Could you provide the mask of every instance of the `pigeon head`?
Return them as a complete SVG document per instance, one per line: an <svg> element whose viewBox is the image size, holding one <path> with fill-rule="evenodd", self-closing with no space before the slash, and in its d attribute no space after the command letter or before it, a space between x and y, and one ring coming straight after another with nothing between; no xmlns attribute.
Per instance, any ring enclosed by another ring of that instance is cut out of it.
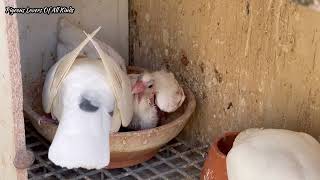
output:
<svg viewBox="0 0 320 180"><path fill-rule="evenodd" d="M183 90L180 86L173 73L162 70L161 71L151 72L153 73L145 72L138 76L137 81L133 84L132 89L132 93L140 98L144 95L143 94L151 91L154 96L150 96L150 100L154 99L155 103L160 110L166 112L173 112L183 104L185 97Z"/></svg>
<svg viewBox="0 0 320 180"><path fill-rule="evenodd" d="M154 78L151 73L144 73L139 75L137 80L133 86L132 89L132 93L135 94L140 94L146 91L147 90L154 90Z"/></svg>
<svg viewBox="0 0 320 180"><path fill-rule="evenodd" d="M149 102L154 102L155 90L154 82L155 83L153 76L149 73L143 73L138 76L137 80L134 84L132 88L132 93L138 97L139 102L141 101L142 97L145 98L147 98Z"/></svg>

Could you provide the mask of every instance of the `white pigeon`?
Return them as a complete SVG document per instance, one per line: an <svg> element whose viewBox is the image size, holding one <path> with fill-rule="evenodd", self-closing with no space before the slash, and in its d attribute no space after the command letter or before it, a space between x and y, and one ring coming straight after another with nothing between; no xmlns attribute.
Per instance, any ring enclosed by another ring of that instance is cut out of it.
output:
<svg viewBox="0 0 320 180"><path fill-rule="evenodd" d="M131 92L131 86L129 78L126 74L112 58L102 51L100 47L92 38L99 30L98 28L73 50L60 59L49 71L47 75L42 94L43 108L46 113L49 113L59 121L59 125L49 150L48 157L54 163L63 167L72 168L100 169L108 165L110 160L109 137L109 132L117 132L122 124L125 128L130 123L133 113L133 98ZM77 58L80 52L90 40L94 46L102 59L82 58Z"/></svg>
<svg viewBox="0 0 320 180"><path fill-rule="evenodd" d="M53 104L51 114L59 120L59 127L49 150L49 159L63 167L72 168L76 168L81 167L89 169L96 168L104 168L109 160L107 153L109 146L109 131L111 124L115 100L111 89L109 85L105 83L106 81L104 69L101 60L82 58L76 60L65 79L62 82L61 87ZM62 145L58 142L69 142ZM69 152L65 153L67 149Z"/></svg>
<svg viewBox="0 0 320 180"><path fill-rule="evenodd" d="M139 75L135 74L133 75L129 75L132 85L132 91L134 95L134 111L133 118L128 128L136 130L153 128L156 127L163 114L173 112L177 110L181 106L185 99L185 96L183 90L174 76L173 73L162 70L161 71L151 72L153 73L145 72Z"/></svg>
<svg viewBox="0 0 320 180"><path fill-rule="evenodd" d="M154 90L151 88L146 88L143 93L136 94L135 93L133 102L134 108L133 118L131 122L128 127L130 129L136 130L147 129L152 128L157 126L159 120L159 116L157 107L156 107L154 99L155 97ZM140 74L129 74L132 86L136 83Z"/></svg>
<svg viewBox="0 0 320 180"><path fill-rule="evenodd" d="M58 26L58 34L57 55L57 59L61 58L66 54L74 49L80 44L82 40L86 38L85 34L83 32L82 28L72 23L65 18L63 17L59 19ZM103 51L109 55L120 66L122 70L126 71L126 66L125 61L118 52L114 50L111 46L105 43L98 39L94 38L93 38L99 45ZM83 48L79 55L80 56L85 56L89 58L95 59L99 59L100 57L96 50L92 43L89 44Z"/></svg>
<svg viewBox="0 0 320 180"><path fill-rule="evenodd" d="M279 129L249 129L240 133L236 138L234 142L233 147L227 156L227 172L229 180L320 180L320 144L311 136L305 133Z"/></svg>

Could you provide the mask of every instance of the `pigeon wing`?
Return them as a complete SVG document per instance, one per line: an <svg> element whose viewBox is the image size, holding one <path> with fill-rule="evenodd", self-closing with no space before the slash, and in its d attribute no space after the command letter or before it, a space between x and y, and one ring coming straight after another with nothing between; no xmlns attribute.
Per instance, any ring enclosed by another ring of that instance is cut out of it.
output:
<svg viewBox="0 0 320 180"><path fill-rule="evenodd" d="M133 113L133 96L131 92L131 85L130 80L128 76L111 58L108 54L103 51L98 43L93 39L91 35L86 34L89 38L96 49L102 60L104 66L106 70L107 78L108 76L108 81L111 85L116 101L116 105L115 110L113 117L113 121L117 121L117 123L118 127L112 127L112 130L116 130L117 132L120 128L121 123L123 127L127 127L130 123L132 119Z"/></svg>

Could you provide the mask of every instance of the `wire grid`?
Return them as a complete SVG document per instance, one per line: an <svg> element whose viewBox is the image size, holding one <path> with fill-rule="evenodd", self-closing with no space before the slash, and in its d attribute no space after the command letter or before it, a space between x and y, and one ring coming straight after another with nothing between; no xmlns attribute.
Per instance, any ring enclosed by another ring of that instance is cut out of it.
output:
<svg viewBox="0 0 320 180"><path fill-rule="evenodd" d="M113 180L117 179L124 180L143 180L147 179L156 180L168 179L172 180L189 179L199 179L201 168L205 159L208 146L199 144L193 148L183 141L178 139L174 139L161 149L156 156L149 160L140 164L126 168L107 170L108 169L94 170L88 170L80 168L76 169L70 169L62 168L53 164L48 158L48 150L50 143L44 139L41 135L39 135L29 122L26 122L26 135L27 149L33 151L35 156L35 162L28 170L28 179L34 180L45 179L53 180L58 179L86 180L107 179Z"/></svg>

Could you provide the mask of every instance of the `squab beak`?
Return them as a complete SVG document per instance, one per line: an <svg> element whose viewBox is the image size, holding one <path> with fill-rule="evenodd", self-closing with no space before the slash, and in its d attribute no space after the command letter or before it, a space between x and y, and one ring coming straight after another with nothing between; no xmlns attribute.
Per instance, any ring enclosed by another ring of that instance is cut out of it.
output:
<svg viewBox="0 0 320 180"><path fill-rule="evenodd" d="M138 94L142 93L145 89L146 87L144 83L140 80L138 80L134 85L132 88L132 94Z"/></svg>

